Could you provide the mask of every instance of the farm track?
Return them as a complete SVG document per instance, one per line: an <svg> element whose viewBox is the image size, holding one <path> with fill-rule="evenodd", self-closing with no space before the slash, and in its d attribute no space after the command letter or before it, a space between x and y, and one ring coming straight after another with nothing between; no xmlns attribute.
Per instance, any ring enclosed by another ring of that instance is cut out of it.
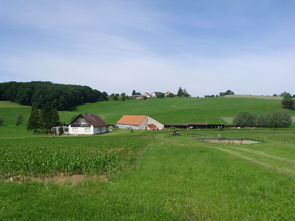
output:
<svg viewBox="0 0 295 221"><path fill-rule="evenodd" d="M242 148L234 147L229 147L232 149L246 152L254 154L265 157L277 160L295 164L295 161L293 160L288 159L281 157L276 156L264 153L265 152L260 151L256 151Z"/></svg>
<svg viewBox="0 0 295 221"><path fill-rule="evenodd" d="M250 157L244 156L244 155L231 150L229 150L219 147L208 147L210 148L218 150L226 153L231 155L232 156L245 160L260 166L277 171L277 172L282 174L295 176L295 171L293 170L280 167L276 167L270 164L263 162L260 161Z"/></svg>

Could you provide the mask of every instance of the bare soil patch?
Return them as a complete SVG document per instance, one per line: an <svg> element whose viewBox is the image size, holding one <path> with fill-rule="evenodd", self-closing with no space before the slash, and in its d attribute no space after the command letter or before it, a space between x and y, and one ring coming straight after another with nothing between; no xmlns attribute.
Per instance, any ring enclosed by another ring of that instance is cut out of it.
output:
<svg viewBox="0 0 295 221"><path fill-rule="evenodd" d="M100 182L104 182L105 183L109 181L109 177L106 175L93 176L79 175L80 174L72 175L67 175L62 173L54 176L48 177L34 177L20 176L10 177L2 180L2 181L7 182L21 183L30 181L41 182L49 182L61 185L66 185L64 184L72 185L76 185L81 183L87 180L93 179L98 177Z"/></svg>
<svg viewBox="0 0 295 221"><path fill-rule="evenodd" d="M261 143L261 142L253 140L237 139L228 139L212 138L204 138L203 140L206 142L212 143L229 144L256 144Z"/></svg>

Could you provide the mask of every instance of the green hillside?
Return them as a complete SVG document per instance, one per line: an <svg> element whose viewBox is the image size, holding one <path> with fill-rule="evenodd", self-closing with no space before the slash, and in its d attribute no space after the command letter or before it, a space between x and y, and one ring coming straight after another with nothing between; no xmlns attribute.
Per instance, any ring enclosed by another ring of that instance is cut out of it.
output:
<svg viewBox="0 0 295 221"><path fill-rule="evenodd" d="M156 99L138 100L118 101L114 101L91 103L80 106L74 111L70 112L60 112L61 119L68 122L74 114L83 113L95 113L99 115L108 123L115 123L122 115L129 114L135 114L148 115L158 120L163 123L177 123L198 122L221 123L226 123L222 118L229 119L235 115L238 111L249 111L258 113L265 112L270 112L283 110L281 106L281 100L273 100L245 98L230 98L218 97L216 98L176 98ZM289 112L294 116L295 112Z"/></svg>
<svg viewBox="0 0 295 221"><path fill-rule="evenodd" d="M280 100L246 98L232 98L219 97L215 98L176 98L156 99L138 100L114 101L90 103L79 106L73 111L63 111L59 112L61 121L68 122L75 114L84 113L95 113L102 117L107 123L115 123L122 115L129 114L148 115L158 120L163 123L178 123L197 122L220 123L226 123L225 120L229 123L232 117L239 111L247 111L259 113L264 112L270 112L283 110L281 106ZM30 113L30 107L4 101L0 101L0 114L4 119L5 123L3 124L12 126L14 125L17 114L23 113L25 123L27 121ZM294 116L295 116L295 111L288 111Z"/></svg>

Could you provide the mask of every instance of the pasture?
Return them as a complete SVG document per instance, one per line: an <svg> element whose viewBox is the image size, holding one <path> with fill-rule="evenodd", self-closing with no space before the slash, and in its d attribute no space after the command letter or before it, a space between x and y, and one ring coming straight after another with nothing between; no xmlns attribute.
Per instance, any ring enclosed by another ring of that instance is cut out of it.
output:
<svg viewBox="0 0 295 221"><path fill-rule="evenodd" d="M236 130L214 131L184 130L179 137L171 136L169 131L156 132L138 131L131 133L127 131L116 131L105 135L86 137L50 137L2 138L0 148L1 175L0 190L0 219L35 220L195 220L295 220L295 214L295 168L294 129L286 130ZM75 185L71 182L60 184L49 180L19 179L11 181L7 177L16 175L28 177L47 177L64 171L70 175L83 174L87 176L82 182ZM259 140L260 144L237 145L205 143L200 137L216 137L220 135L223 138L239 138ZM103 180L95 174L107 174L108 179ZM107 159L103 167L99 166L100 159ZM106 153L110 154L111 158L105 158Z"/></svg>
<svg viewBox="0 0 295 221"><path fill-rule="evenodd" d="M76 108L76 110L69 112L60 112L61 119L66 122L68 122L74 114L83 113L94 113L100 115L107 123L116 123L122 115L130 115L134 114L143 115L148 115L157 120L163 123L180 123L197 122L220 123L230 123L227 119L232 119L232 117L240 111L247 111L256 113L280 111L283 110L280 100L247 98L232 98L219 97L215 98L176 98L156 99L138 100L116 101L99 102L82 105ZM289 111L290 115L295 115L294 111Z"/></svg>

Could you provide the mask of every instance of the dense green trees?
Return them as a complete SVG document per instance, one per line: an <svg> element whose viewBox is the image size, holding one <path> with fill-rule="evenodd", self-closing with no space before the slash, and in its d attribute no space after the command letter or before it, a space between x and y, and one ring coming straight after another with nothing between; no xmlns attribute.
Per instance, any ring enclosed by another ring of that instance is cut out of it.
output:
<svg viewBox="0 0 295 221"><path fill-rule="evenodd" d="M58 112L53 106L53 105L48 102L43 106L44 107L39 108L35 105L32 106L31 114L28 122L27 129L30 131L49 131L53 126L57 126L59 122L59 119Z"/></svg>
<svg viewBox="0 0 295 221"><path fill-rule="evenodd" d="M234 95L236 93L232 92L234 91L228 90L225 92L221 92L220 91L219 96L231 95Z"/></svg>
<svg viewBox="0 0 295 221"><path fill-rule="evenodd" d="M50 102L56 109L61 110L70 110L79 105L89 102L104 101L108 99L108 96L106 92L101 93L100 91L92 89L87 86L74 85L54 84L50 82L7 82L3 83L0 83L0 100L7 100L19 103L23 105L32 105L33 103L38 106L44 106L46 102Z"/></svg>
<svg viewBox="0 0 295 221"><path fill-rule="evenodd" d="M182 89L182 88L181 86L178 90L177 95L179 97L190 97L190 94L185 90L187 89Z"/></svg>
<svg viewBox="0 0 295 221"><path fill-rule="evenodd" d="M264 113L257 115L255 113L243 112L239 112L234 118L234 122L233 120L234 125L238 126L239 127L253 127L258 126L256 127L277 128L288 128L291 126L292 122L291 116L287 112L283 111L279 112L269 113Z"/></svg>
<svg viewBox="0 0 295 221"><path fill-rule="evenodd" d="M293 98L292 98L291 94L290 94L286 92L285 93L284 91L283 96L282 104L284 108L293 110L295 109L294 102Z"/></svg>
<svg viewBox="0 0 295 221"><path fill-rule="evenodd" d="M256 120L257 118L256 114L247 112L240 112L235 116L233 121L234 125L241 127L251 127L256 126Z"/></svg>

